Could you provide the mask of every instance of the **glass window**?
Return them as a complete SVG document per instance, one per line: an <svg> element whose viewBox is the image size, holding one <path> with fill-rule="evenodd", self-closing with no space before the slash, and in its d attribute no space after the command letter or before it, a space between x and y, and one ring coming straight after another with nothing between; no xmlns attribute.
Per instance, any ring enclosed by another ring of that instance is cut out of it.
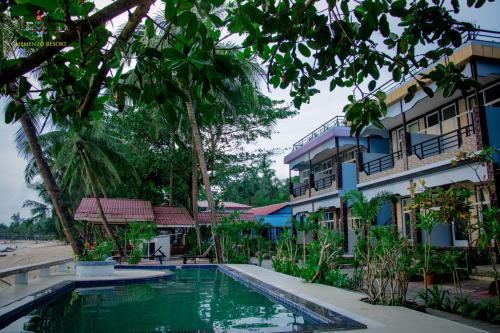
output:
<svg viewBox="0 0 500 333"><path fill-rule="evenodd" d="M309 180L309 169L306 169L301 172L302 178L302 183L307 183Z"/></svg>
<svg viewBox="0 0 500 333"><path fill-rule="evenodd" d="M454 104L442 109L442 113L443 121L456 117L456 111L455 104Z"/></svg>
<svg viewBox="0 0 500 333"><path fill-rule="evenodd" d="M409 207L411 202L411 198L401 199L402 215L403 221L403 235L412 242L413 234L413 226L411 222L411 210Z"/></svg>
<svg viewBox="0 0 500 333"><path fill-rule="evenodd" d="M407 125L407 131L410 133L415 133L419 132L419 125L418 121L416 121Z"/></svg>
<svg viewBox="0 0 500 333"><path fill-rule="evenodd" d="M324 212L323 217L323 218L325 222L326 227L331 228L329 229L334 229L334 215L333 211L327 211L329 212Z"/></svg>
<svg viewBox="0 0 500 333"><path fill-rule="evenodd" d="M437 112L435 112L427 116L426 117L426 128L431 127L439 124L439 113Z"/></svg>
<svg viewBox="0 0 500 333"><path fill-rule="evenodd" d="M498 106L500 106L500 85L496 85L489 88L488 88L484 91L485 105Z"/></svg>

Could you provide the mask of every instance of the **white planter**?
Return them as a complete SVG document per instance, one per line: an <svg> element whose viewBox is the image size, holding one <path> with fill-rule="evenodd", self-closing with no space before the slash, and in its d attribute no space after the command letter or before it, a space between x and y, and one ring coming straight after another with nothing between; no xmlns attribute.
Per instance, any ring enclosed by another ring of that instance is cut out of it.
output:
<svg viewBox="0 0 500 333"><path fill-rule="evenodd" d="M94 261L96 262L88 261L78 261L76 264L76 276L81 277L93 277L112 276L114 273L115 260L108 260L106 261Z"/></svg>

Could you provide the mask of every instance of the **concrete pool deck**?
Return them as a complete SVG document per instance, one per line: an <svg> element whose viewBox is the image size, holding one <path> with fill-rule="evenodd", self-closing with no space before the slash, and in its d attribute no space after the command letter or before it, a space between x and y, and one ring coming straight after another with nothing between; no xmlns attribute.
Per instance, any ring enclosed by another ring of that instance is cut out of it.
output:
<svg viewBox="0 0 500 333"><path fill-rule="evenodd" d="M76 277L74 271L70 271L66 273L56 273L52 274L48 277L37 278L29 281L29 283L24 285L18 284L13 285L7 288L3 288L0 292L0 315L9 311L16 307L15 303L19 302L29 296L40 292L57 284L65 281L88 282L96 282L125 281L133 282L135 280L152 279L166 276L171 273L165 271L138 269L133 270L129 269L116 269L114 276L102 277Z"/></svg>
<svg viewBox="0 0 500 333"><path fill-rule="evenodd" d="M422 333L433 332L444 333L487 332L452 321L402 307L371 305L360 301L364 294L319 284L304 283L301 279L253 265L233 264L227 266L268 284L329 309L366 325L368 329L348 330L343 332L398 333L402 332L409 333Z"/></svg>

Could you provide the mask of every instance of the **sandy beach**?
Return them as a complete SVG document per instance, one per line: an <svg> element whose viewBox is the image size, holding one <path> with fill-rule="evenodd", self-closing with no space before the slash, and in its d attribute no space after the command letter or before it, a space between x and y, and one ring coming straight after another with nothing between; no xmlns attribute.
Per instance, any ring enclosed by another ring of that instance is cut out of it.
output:
<svg viewBox="0 0 500 333"><path fill-rule="evenodd" d="M0 248L9 247L18 249L12 252L1 252L0 255L7 255L5 256L0 256L0 269L29 264L52 260L70 257L72 256L72 251L70 246L58 241L13 241L15 242L7 241L0 241ZM30 278L35 278L37 273L37 272L30 273ZM12 281L13 277L5 279L8 283ZM5 287L6 284L0 282L0 288Z"/></svg>

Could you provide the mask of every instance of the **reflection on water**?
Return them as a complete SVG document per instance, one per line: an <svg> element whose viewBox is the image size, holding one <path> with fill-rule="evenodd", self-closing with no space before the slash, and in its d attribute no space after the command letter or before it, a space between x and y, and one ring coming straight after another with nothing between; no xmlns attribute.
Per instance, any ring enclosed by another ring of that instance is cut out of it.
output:
<svg viewBox="0 0 500 333"><path fill-rule="evenodd" d="M35 310L6 327L2 332L107 332L166 332L173 331L260 332L274 332L298 330L305 325L312 324L310 321L237 282L223 273L213 269L185 269L176 271L176 279L153 283L96 288L82 288L64 294L56 300Z"/></svg>

